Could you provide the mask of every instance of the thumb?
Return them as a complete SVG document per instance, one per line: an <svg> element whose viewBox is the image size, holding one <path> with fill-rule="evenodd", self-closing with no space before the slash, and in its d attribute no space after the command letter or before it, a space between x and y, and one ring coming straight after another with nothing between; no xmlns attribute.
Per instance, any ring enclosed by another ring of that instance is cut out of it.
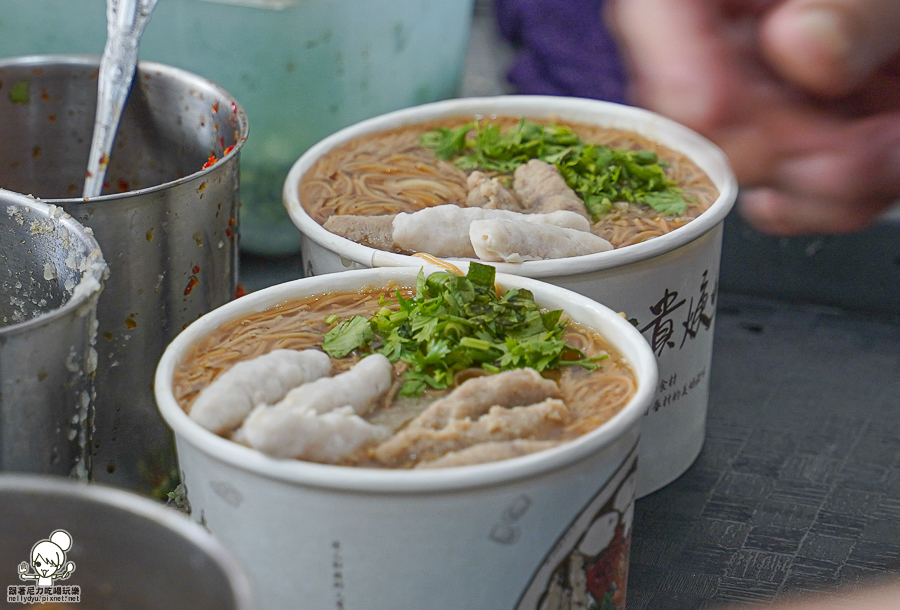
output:
<svg viewBox="0 0 900 610"><path fill-rule="evenodd" d="M766 16L761 33L762 48L773 68L783 77L795 84L814 93L837 95L848 92L867 78L886 61L900 51L900 3L896 0L785 0Z"/></svg>

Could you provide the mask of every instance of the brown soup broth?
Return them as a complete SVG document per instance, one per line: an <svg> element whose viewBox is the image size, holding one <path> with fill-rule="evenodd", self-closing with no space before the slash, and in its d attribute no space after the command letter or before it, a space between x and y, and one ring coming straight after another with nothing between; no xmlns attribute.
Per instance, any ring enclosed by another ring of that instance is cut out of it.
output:
<svg viewBox="0 0 900 610"><path fill-rule="evenodd" d="M414 297L414 289L391 283L384 287L321 294L283 303L260 312L250 314L225 324L193 345L176 368L173 376L174 396L181 407L189 414L191 405L201 390L234 364L260 356L276 349L321 349L323 336L331 327L325 320L334 313L344 320L354 315L370 316L382 307L397 309L395 294L398 289L404 298ZM588 371L578 366L564 366L543 375L557 382L571 417L565 427L536 440L559 441L574 438L592 430L608 420L626 405L636 391L636 377L623 358L595 331L569 320L565 340L589 357L606 355L597 371ZM418 397L398 397L405 365L398 361L393 365L394 377L393 384L379 405L363 417L371 423L385 426L396 432L436 400L453 390L430 390ZM344 358L332 359L334 376L349 369L361 358L356 353ZM374 462L365 450L348 459L346 465L379 467L385 465ZM468 369L456 375L457 384L486 373L480 369ZM383 296L387 301L383 306L379 302Z"/></svg>
<svg viewBox="0 0 900 610"><path fill-rule="evenodd" d="M468 189L465 173L450 162L438 158L432 150L420 144L422 134L437 127L456 128L474 118L468 116L442 119L401 127L361 137L341 145L323 155L303 177L299 189L300 200L307 213L321 225L333 214L382 215L417 211L431 206L452 203L465 206ZM617 248L645 241L685 225L706 210L719 195L710 178L687 157L630 131L550 119L535 122L570 126L585 142L630 150L651 150L657 154L669 178L676 181L687 197L688 209L683 216L665 216L645 205L615 202L612 210L590 228L593 233L608 240ZM500 126L504 131L519 123L517 117L495 117L487 120Z"/></svg>

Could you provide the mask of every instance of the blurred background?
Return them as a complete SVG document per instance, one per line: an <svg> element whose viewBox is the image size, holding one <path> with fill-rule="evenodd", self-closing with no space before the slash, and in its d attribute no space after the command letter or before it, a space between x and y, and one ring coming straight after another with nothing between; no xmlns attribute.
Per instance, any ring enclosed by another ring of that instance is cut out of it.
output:
<svg viewBox="0 0 900 610"><path fill-rule="evenodd" d="M241 157L241 221L242 283L247 290L300 275L299 235L281 206L281 187L289 166L313 143L343 127L390 110L452 97L524 93L571 95L625 102L627 76L601 16L602 0L573 0L564 3L532 0L164 0L158 4L141 46L140 58L186 68L221 85L241 101L249 116L251 132ZM900 206L873 229L851 235L786 239L770 238L752 231L734 213L727 221L721 284L724 290L893 314L900 314ZM105 37L105 2L98 0L0 0L0 57L38 53L102 53ZM846 265L848 254L860 264Z"/></svg>
<svg viewBox="0 0 900 610"><path fill-rule="evenodd" d="M274 256L299 253L299 235L281 206L281 187L290 165L310 146L332 132L363 119L395 109L451 97L457 93L472 13L472 0L346 0L164 0L158 3L141 42L140 59L174 65L214 81L239 99L250 120L252 133L241 154L242 206L241 216L241 248L251 254ZM106 37L106 4L104 0L0 0L0 57L42 53L102 53Z"/></svg>

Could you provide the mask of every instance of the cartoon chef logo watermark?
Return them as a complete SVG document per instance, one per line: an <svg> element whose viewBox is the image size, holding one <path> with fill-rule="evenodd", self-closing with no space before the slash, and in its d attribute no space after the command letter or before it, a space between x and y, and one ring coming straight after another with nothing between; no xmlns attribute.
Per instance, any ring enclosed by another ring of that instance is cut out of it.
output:
<svg viewBox="0 0 900 610"><path fill-rule="evenodd" d="M47 539L38 541L31 549L30 562L21 562L18 567L18 576L21 581L36 581L31 585L9 585L7 591L7 603L39 603L58 602L67 603L80 602L81 591L78 585L60 585L56 582L68 579L75 570L74 562L66 560L66 552L72 548L73 538L66 530L56 530Z"/></svg>

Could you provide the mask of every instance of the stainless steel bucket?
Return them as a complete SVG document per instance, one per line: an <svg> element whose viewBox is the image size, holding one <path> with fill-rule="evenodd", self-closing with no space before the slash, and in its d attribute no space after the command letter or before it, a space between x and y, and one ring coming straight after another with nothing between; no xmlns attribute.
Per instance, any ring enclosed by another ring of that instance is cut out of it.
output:
<svg viewBox="0 0 900 610"><path fill-rule="evenodd" d="M78 483L54 477L0 475L0 583L9 604L18 607L21 602L10 600L10 592L19 595L19 589L37 585L36 579L28 577L40 573L34 564L37 545L56 551L59 562L58 573L71 563L72 570L67 577L51 578L54 587L65 587L72 595L76 586L81 607L101 609L138 608L144 610L167 610L181 608L195 610L250 610L252 606L247 578L230 554L205 530L177 511L131 493L99 485ZM17 576L24 566L26 579L22 580ZM60 529L65 536L54 535ZM59 546L58 552L49 543Z"/></svg>
<svg viewBox="0 0 900 610"><path fill-rule="evenodd" d="M85 477L90 467L89 434L92 421L91 398L97 358L92 346L96 331L96 309L106 267L95 239L79 224L60 208L35 201L19 194L0 190L0 470L66 474Z"/></svg>
<svg viewBox="0 0 900 610"><path fill-rule="evenodd" d="M171 434L159 416L152 396L153 370L166 345L190 322L234 297L238 266L239 151L248 133L247 119L239 104L222 88L189 72L159 64L140 63L110 159L104 194L86 201L80 198L93 126L99 58L72 56L34 56L0 60L0 187L34 195L60 206L95 233L111 271L98 307L99 324L96 415L92 450L94 479L157 495L173 489L176 470Z"/></svg>

